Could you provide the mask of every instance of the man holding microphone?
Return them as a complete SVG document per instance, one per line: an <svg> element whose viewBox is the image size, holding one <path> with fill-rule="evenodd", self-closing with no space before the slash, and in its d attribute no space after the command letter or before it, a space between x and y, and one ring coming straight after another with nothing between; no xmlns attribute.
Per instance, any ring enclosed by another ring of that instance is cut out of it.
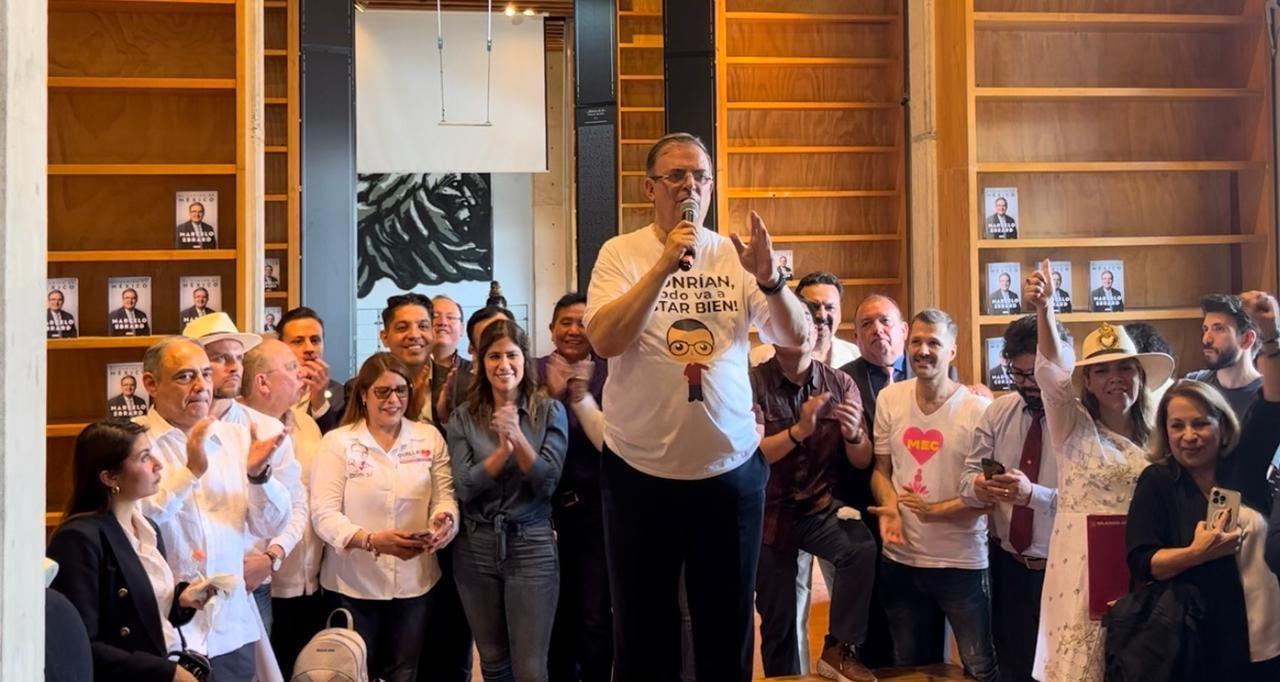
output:
<svg viewBox="0 0 1280 682"><path fill-rule="evenodd" d="M645 193L654 206L654 222L642 230L612 238L599 252L590 284L585 322L594 349L609 361L601 484L617 646L615 668L619 682L678 680L681 666L678 582L684 569L693 634L698 679L749 681L752 672L753 594L760 547L767 463L759 450L748 374L749 327L753 324L766 339L790 347L801 346L809 332L802 307L777 269L769 235L761 218L752 213L750 244L699 228L712 199L713 179L708 149L697 137L676 132L659 139L647 154Z"/></svg>

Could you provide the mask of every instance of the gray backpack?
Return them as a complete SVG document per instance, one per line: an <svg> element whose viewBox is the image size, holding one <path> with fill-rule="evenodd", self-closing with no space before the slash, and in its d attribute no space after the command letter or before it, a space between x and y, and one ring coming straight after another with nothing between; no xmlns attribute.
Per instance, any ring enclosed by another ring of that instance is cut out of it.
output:
<svg viewBox="0 0 1280 682"><path fill-rule="evenodd" d="M347 609L339 608L330 613L326 628L317 633L302 650L296 659L291 682L369 682L367 662L368 655L366 643L354 629L353 615ZM345 614L347 621L346 627L335 627L332 622L334 615Z"/></svg>

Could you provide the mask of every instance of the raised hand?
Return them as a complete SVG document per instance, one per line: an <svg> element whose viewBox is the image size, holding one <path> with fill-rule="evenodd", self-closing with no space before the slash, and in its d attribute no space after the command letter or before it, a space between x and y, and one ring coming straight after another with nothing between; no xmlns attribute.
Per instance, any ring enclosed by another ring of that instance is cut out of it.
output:
<svg viewBox="0 0 1280 682"><path fill-rule="evenodd" d="M205 442L207 438L209 429L216 420L213 416L207 416L196 423L188 433L186 448L187 467L198 479L207 471L208 465L207 455L205 451Z"/></svg>
<svg viewBox="0 0 1280 682"><path fill-rule="evenodd" d="M807 398L800 408L797 421L792 428L794 436L798 439L802 440L813 434L816 429L817 416L820 409L830 398L830 392L823 392Z"/></svg>
<svg viewBox="0 0 1280 682"><path fill-rule="evenodd" d="M843 400L835 406L834 413L839 421L842 435L845 440L854 440L862 429L862 416L863 412L861 403L853 398L852 392L846 394Z"/></svg>
<svg viewBox="0 0 1280 682"><path fill-rule="evenodd" d="M772 242L763 220L756 211L750 213L750 244L744 244L738 233L732 233L730 237L739 257L742 267L755 276L757 282L763 286L776 285L779 275L775 264L776 260L772 247Z"/></svg>
<svg viewBox="0 0 1280 682"><path fill-rule="evenodd" d="M1052 289L1050 285L1050 262L1048 258L1040 262L1038 269L1030 274L1025 280L1023 292L1023 300L1033 306L1036 311L1043 312L1049 307L1052 299Z"/></svg>
<svg viewBox="0 0 1280 682"><path fill-rule="evenodd" d="M256 425L251 423L250 427L251 443L250 450L246 459L246 469L249 475L256 476L261 475L268 465L276 450L287 436L287 432L283 430L275 436L259 440Z"/></svg>
<svg viewBox="0 0 1280 682"><path fill-rule="evenodd" d="M1263 340L1275 337L1277 332L1277 315L1280 309L1276 298L1265 292L1256 290L1244 292L1240 296L1244 311L1258 327Z"/></svg>

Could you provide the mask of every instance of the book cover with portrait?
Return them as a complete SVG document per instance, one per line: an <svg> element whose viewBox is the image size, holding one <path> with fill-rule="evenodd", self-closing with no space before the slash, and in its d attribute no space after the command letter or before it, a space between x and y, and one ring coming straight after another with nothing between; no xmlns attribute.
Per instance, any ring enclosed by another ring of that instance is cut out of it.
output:
<svg viewBox="0 0 1280 682"><path fill-rule="evenodd" d="M1008 315L1017 314L1021 308L1019 289L1021 278L1021 269L1019 264L1015 262L999 262L987 264L987 308L988 314L999 315Z"/></svg>
<svg viewBox="0 0 1280 682"><path fill-rule="evenodd" d="M191 321L208 314L222 311L221 288L221 276L185 276L180 278L179 285L179 332Z"/></svg>
<svg viewBox="0 0 1280 682"><path fill-rule="evenodd" d="M983 188L983 209L984 239L1018 239L1018 191L1016 187L1001 187L997 188Z"/></svg>
<svg viewBox="0 0 1280 682"><path fill-rule="evenodd" d="M108 364L106 368L106 381L107 417L120 418L130 418L142 415L147 412L149 402L148 395L142 381L142 362Z"/></svg>
<svg viewBox="0 0 1280 682"><path fill-rule="evenodd" d="M46 339L67 338L74 338L78 336L78 278L65 277L47 279L46 304Z"/></svg>
<svg viewBox="0 0 1280 682"><path fill-rule="evenodd" d="M280 263L278 258L265 258L263 271L264 287L265 291L276 291L280 289Z"/></svg>
<svg viewBox="0 0 1280 682"><path fill-rule="evenodd" d="M775 266L782 272L785 279L789 280L793 279L796 267L793 250L775 250Z"/></svg>
<svg viewBox="0 0 1280 682"><path fill-rule="evenodd" d="M1072 288L1072 264L1068 261L1050 261L1050 271L1051 303L1055 313L1069 313L1073 311L1071 292Z"/></svg>
<svg viewBox="0 0 1280 682"><path fill-rule="evenodd" d="M1125 310L1124 299L1124 265L1122 260L1114 259L1090 261L1089 271L1090 275L1090 310L1094 312L1116 312Z"/></svg>
<svg viewBox="0 0 1280 682"><path fill-rule="evenodd" d="M218 222L217 206L218 202L218 192L210 190L200 191L179 191L175 193L175 245L177 249L218 249L218 238L216 226Z"/></svg>
<svg viewBox="0 0 1280 682"><path fill-rule="evenodd" d="M1007 361L1003 356L1004 337L985 338L987 378L987 386L993 391L1006 391L1013 390L1013 384Z"/></svg>
<svg viewBox="0 0 1280 682"><path fill-rule="evenodd" d="M109 336L147 336L153 334L149 316L151 308L151 277L114 277L108 279L107 294L107 303L108 317L107 324Z"/></svg>
<svg viewBox="0 0 1280 682"><path fill-rule="evenodd" d="M282 308L274 306L264 306L264 320L262 332L278 332L277 324L283 313Z"/></svg>

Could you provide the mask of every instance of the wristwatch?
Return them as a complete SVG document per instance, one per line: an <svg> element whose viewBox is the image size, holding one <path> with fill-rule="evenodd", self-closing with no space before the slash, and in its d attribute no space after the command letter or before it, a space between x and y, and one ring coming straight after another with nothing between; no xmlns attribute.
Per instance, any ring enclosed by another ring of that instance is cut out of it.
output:
<svg viewBox="0 0 1280 682"><path fill-rule="evenodd" d="M757 284L761 291L767 296L773 295L779 293L786 286L787 278L780 267L775 269L775 274L777 278L777 283L771 286L760 284L757 280Z"/></svg>
<svg viewBox="0 0 1280 682"><path fill-rule="evenodd" d="M277 572L281 569L284 556L278 555L269 548L264 551L264 554L270 558L271 562L271 569L273 573Z"/></svg>
<svg viewBox="0 0 1280 682"><path fill-rule="evenodd" d="M256 485L264 485L270 480L272 473L272 467L268 464L260 474L256 476L251 474L247 476L249 483Z"/></svg>

